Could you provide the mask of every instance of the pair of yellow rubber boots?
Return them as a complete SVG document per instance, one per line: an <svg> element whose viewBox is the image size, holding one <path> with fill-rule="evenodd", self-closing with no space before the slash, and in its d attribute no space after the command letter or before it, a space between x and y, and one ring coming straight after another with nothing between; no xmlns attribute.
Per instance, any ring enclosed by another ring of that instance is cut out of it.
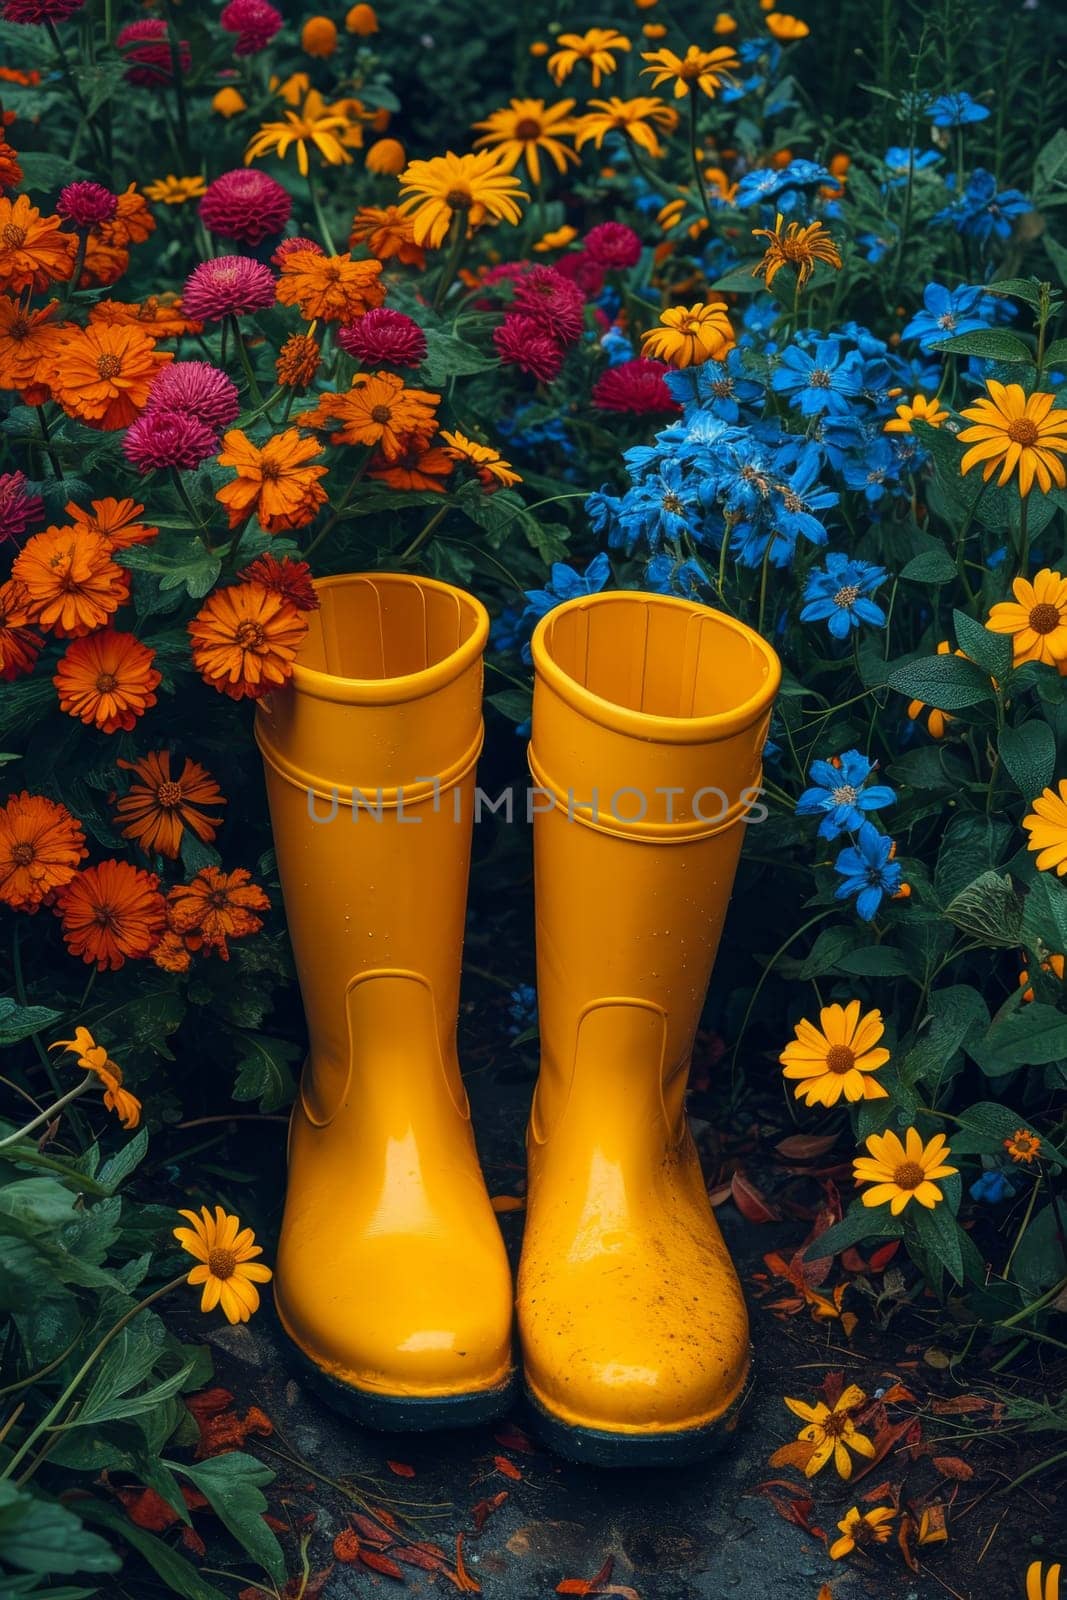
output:
<svg viewBox="0 0 1067 1600"><path fill-rule="evenodd" d="M528 1130L528 1203L517 1294L474 1146L455 1040L488 614L469 593L420 577L375 573L326 579L290 686L260 703L255 731L265 764L279 869L311 1043L290 1134L288 1191L274 1277L277 1311L289 1336L345 1409L370 1426L413 1430L480 1423L506 1409L516 1391L512 1320L516 1308L526 1393L543 1436L559 1453L596 1464L660 1464L702 1456L731 1425L746 1392L750 1355L745 1302L709 1203L683 1107L692 1046L727 906L779 675L778 659L762 639L729 617L689 601L618 591L571 600L541 619L531 642L536 673L528 792L514 798L515 822L534 811L537 965L542 1057Z"/></svg>

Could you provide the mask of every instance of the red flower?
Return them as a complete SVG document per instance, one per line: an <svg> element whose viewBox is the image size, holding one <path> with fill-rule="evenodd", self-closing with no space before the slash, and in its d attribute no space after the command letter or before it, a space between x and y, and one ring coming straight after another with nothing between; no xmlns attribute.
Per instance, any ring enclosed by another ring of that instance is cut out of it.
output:
<svg viewBox="0 0 1067 1600"><path fill-rule="evenodd" d="M182 308L185 315L209 321L221 321L226 315L238 315L267 309L275 303L275 280L268 267L246 256L230 255L203 262L195 268L186 280L182 293Z"/></svg>
<svg viewBox="0 0 1067 1600"><path fill-rule="evenodd" d="M514 300L514 313L528 317L559 344L570 345L580 338L584 322L584 298L579 288L551 267L539 266L532 269L516 282Z"/></svg>
<svg viewBox="0 0 1067 1600"><path fill-rule="evenodd" d="M88 229L115 218L118 206L118 196L100 184L92 181L80 181L66 185L60 192L57 203L58 213L81 229Z"/></svg>
<svg viewBox="0 0 1067 1600"><path fill-rule="evenodd" d="M222 174L209 185L199 204L199 214L211 234L253 246L259 245L266 237L281 233L291 213L292 199L281 184L258 168L238 168Z"/></svg>
<svg viewBox="0 0 1067 1600"><path fill-rule="evenodd" d="M584 251L591 261L601 268L618 270L636 265L641 253L641 242L637 234L626 225L614 222L606 222L591 229L583 242Z"/></svg>
<svg viewBox="0 0 1067 1600"><path fill-rule="evenodd" d="M574 282L587 298L595 298L603 288L605 275L604 267L584 250L567 253L558 259L555 269L563 276Z"/></svg>
<svg viewBox="0 0 1067 1600"><path fill-rule="evenodd" d="M10 473L0 474L0 543L6 540L16 541L23 537L32 525L44 520L44 503L40 497L27 492L27 480L21 470Z"/></svg>
<svg viewBox="0 0 1067 1600"><path fill-rule="evenodd" d="M424 332L414 320L403 313L386 307L371 308L355 321L341 326L336 333L337 342L346 352L365 364L376 367L380 364L416 368L426 356L427 344Z"/></svg>
<svg viewBox="0 0 1067 1600"><path fill-rule="evenodd" d="M592 390L592 404L599 410L636 414L678 412L682 409L672 395L664 381L663 375L668 369L659 361L646 358L637 358L608 368L598 379Z"/></svg>
<svg viewBox="0 0 1067 1600"><path fill-rule="evenodd" d="M180 361L163 368L153 380L147 404L147 410L175 410L190 414L217 432L235 420L241 409L237 388L225 373L207 361Z"/></svg>
<svg viewBox="0 0 1067 1600"><path fill-rule="evenodd" d="M318 609L320 603L314 587L310 566L305 562L286 557L279 559L266 552L238 574L239 578L247 582L256 583L277 594L301 611Z"/></svg>
<svg viewBox="0 0 1067 1600"><path fill-rule="evenodd" d="M493 333L493 341L502 361L507 365L514 365L543 382L551 382L558 374L562 366L563 352L559 346L533 317L510 313Z"/></svg>
<svg viewBox="0 0 1067 1600"><path fill-rule="evenodd" d="M125 53L128 66L125 77L131 83L152 88L173 81L173 59L169 42L166 22L161 18L144 18L130 23L120 30L115 39L116 46ZM180 40L178 53L180 69L184 77L190 70L193 62L188 41Z"/></svg>
<svg viewBox="0 0 1067 1600"><path fill-rule="evenodd" d="M221 13L219 20L224 30L237 35L234 52L238 56L248 56L262 51L283 25L283 18L280 12L266 0L230 0Z"/></svg>
<svg viewBox="0 0 1067 1600"><path fill-rule="evenodd" d="M192 470L218 451L218 436L204 421L185 412L161 408L152 408L145 411L127 430L123 443L124 456L143 474L164 469Z"/></svg>

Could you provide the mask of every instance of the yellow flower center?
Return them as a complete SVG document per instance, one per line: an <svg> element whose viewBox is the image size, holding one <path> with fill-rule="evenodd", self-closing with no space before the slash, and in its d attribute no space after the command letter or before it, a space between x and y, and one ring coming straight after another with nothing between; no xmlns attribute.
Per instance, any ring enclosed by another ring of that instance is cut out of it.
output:
<svg viewBox="0 0 1067 1600"><path fill-rule="evenodd" d="M852 606L859 597L860 592L858 587L853 585L847 585L838 590L833 597L834 604L843 610Z"/></svg>
<svg viewBox="0 0 1067 1600"><path fill-rule="evenodd" d="M97 367L98 375L103 379L110 379L120 374L122 369L121 359L116 355L111 353L104 353L97 360Z"/></svg>
<svg viewBox="0 0 1067 1600"><path fill-rule="evenodd" d="M1041 603L1032 608L1029 614L1029 625L1036 632L1043 635L1051 633L1059 627L1061 620L1059 608L1049 603Z"/></svg>
<svg viewBox="0 0 1067 1600"><path fill-rule="evenodd" d="M1009 422L1006 432L1009 438L1014 442L1024 446L1031 446L1037 442L1040 436L1037 424L1027 417L1020 417Z"/></svg>
<svg viewBox="0 0 1067 1600"><path fill-rule="evenodd" d="M177 807L182 801L182 791L180 785L175 782L164 782L157 787L157 800L160 806L167 808Z"/></svg>
<svg viewBox="0 0 1067 1600"><path fill-rule="evenodd" d="M524 141L536 141L542 134L543 130L540 122L533 118L527 117L519 120L515 128L515 137Z"/></svg>
<svg viewBox="0 0 1067 1600"><path fill-rule="evenodd" d="M834 802L839 805L849 805L854 804L858 796L859 791L853 785L843 785L831 791Z"/></svg>
<svg viewBox="0 0 1067 1600"><path fill-rule="evenodd" d="M218 1279L225 1280L233 1276L237 1267L237 1260L234 1251L230 1249L216 1247L209 1252L207 1265L212 1276Z"/></svg>
<svg viewBox="0 0 1067 1600"><path fill-rule="evenodd" d="M900 1190L913 1191L918 1188L925 1178L925 1173L920 1164L914 1161L906 1161L895 1169L893 1176L893 1182Z"/></svg>
<svg viewBox="0 0 1067 1600"><path fill-rule="evenodd" d="M235 633L235 642L239 648L247 650L259 648L262 644L264 639L263 628L258 622L247 620L240 623Z"/></svg>
<svg viewBox="0 0 1067 1600"><path fill-rule="evenodd" d="M829 1049L826 1058L826 1068L829 1072L839 1075L843 1075L852 1070L855 1064L855 1055L851 1048L843 1044L836 1044Z"/></svg>
<svg viewBox="0 0 1067 1600"><path fill-rule="evenodd" d="M103 672L97 677L95 686L98 692L104 694L111 694L115 689L117 684L117 680L114 674L107 672Z"/></svg>
<svg viewBox="0 0 1067 1600"><path fill-rule="evenodd" d="M27 236L27 229L11 223L6 223L0 233L0 239L6 247L17 248L23 244Z"/></svg>
<svg viewBox="0 0 1067 1600"><path fill-rule="evenodd" d="M11 854L12 860L17 866L28 866L35 858L34 846L30 842L23 841L14 845Z"/></svg>

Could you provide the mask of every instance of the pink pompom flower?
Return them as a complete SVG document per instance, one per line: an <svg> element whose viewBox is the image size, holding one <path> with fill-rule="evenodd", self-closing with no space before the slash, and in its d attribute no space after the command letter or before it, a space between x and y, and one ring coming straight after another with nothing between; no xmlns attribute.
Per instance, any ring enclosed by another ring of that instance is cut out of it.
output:
<svg viewBox="0 0 1067 1600"><path fill-rule="evenodd" d="M80 229L88 230L115 217L118 205L118 196L96 181L77 181L64 186L60 192L56 207L59 214Z"/></svg>
<svg viewBox="0 0 1067 1600"><path fill-rule="evenodd" d="M598 410L632 414L677 413L682 409L672 395L664 380L664 373L668 370L662 362L648 358L637 358L608 368L598 379L592 390L592 403Z"/></svg>
<svg viewBox="0 0 1067 1600"><path fill-rule="evenodd" d="M591 260L599 266L611 270L620 270L635 265L640 258L642 246L638 235L630 228L624 224L609 221L598 225L591 229L583 241L584 251Z"/></svg>
<svg viewBox="0 0 1067 1600"><path fill-rule="evenodd" d="M385 307L371 309L354 321L339 328L336 334L337 343L348 353L360 361L371 365L384 364L405 367L417 367L426 358L427 342L423 330L413 319L401 312Z"/></svg>
<svg viewBox="0 0 1067 1600"><path fill-rule="evenodd" d="M197 417L169 409L157 408L147 410L130 425L123 440L123 451L127 459L143 474L167 468L190 471L218 452L218 436L210 426Z"/></svg>
<svg viewBox="0 0 1067 1600"><path fill-rule="evenodd" d="M528 315L509 313L493 333L493 342L504 364L516 366L543 382L551 382L558 374L562 366L563 352L560 346L544 329L541 323Z"/></svg>
<svg viewBox="0 0 1067 1600"><path fill-rule="evenodd" d="M130 23L120 30L115 39L116 46L123 52L129 64L125 75L128 81L139 86L154 87L173 81L173 61L166 22L160 18L144 18ZM191 49L187 41L179 40L179 69L184 76L190 71L192 63Z"/></svg>
<svg viewBox="0 0 1067 1600"><path fill-rule="evenodd" d="M66 21L82 8L85 0L0 0L0 15L5 21L17 24L36 25Z"/></svg>
<svg viewBox="0 0 1067 1600"><path fill-rule="evenodd" d="M17 541L24 537L28 530L44 521L44 502L39 496L28 492L25 473L17 471L0 474L0 544L8 540Z"/></svg>
<svg viewBox="0 0 1067 1600"><path fill-rule="evenodd" d="M223 29L237 36L234 51L235 55L243 57L258 53L266 47L283 25L283 15L267 0L230 0L220 13L220 22Z"/></svg>
<svg viewBox="0 0 1067 1600"><path fill-rule="evenodd" d="M196 417L217 433L230 424L239 414L240 406L237 388L222 370L205 361L173 362L162 368L152 383L146 410L173 410Z"/></svg>
<svg viewBox="0 0 1067 1600"><path fill-rule="evenodd" d="M605 268L584 250L569 252L557 260L555 270L574 283L579 290L588 298L595 298L603 288L605 276Z"/></svg>
<svg viewBox="0 0 1067 1600"><path fill-rule="evenodd" d="M284 187L268 174L257 168L239 168L224 173L210 184L199 202L199 213L207 229L214 235L257 247L264 239L281 232L288 220L292 209L292 200Z"/></svg>
<svg viewBox="0 0 1067 1600"><path fill-rule="evenodd" d="M186 280L181 297L183 314L199 320L218 321L228 315L240 315L267 309L275 303L275 279L267 266L244 256L232 255L219 257L198 265Z"/></svg>
<svg viewBox="0 0 1067 1600"><path fill-rule="evenodd" d="M530 318L559 344L568 345L579 340L584 322L584 299L579 287L551 267L538 265L516 281L513 306L516 313Z"/></svg>

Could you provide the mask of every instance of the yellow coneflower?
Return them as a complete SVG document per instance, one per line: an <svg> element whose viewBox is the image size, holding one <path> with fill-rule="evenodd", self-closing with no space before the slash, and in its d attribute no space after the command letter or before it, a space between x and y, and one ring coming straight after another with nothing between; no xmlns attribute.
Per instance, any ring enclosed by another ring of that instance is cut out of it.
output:
<svg viewBox="0 0 1067 1600"><path fill-rule="evenodd" d="M533 244L532 250L537 253L545 253L564 248L575 240L578 236L578 229L568 224L564 224L558 228L547 232Z"/></svg>
<svg viewBox="0 0 1067 1600"><path fill-rule="evenodd" d="M485 130L475 142L475 148L487 146L495 149L503 165L510 171L523 159L532 182L539 183L541 178L541 151L549 158L560 173L566 172L567 163L578 164L579 157L559 136L574 133L574 125L569 116L576 102L568 98L548 107L543 99L513 99L508 106L497 110L473 125L476 130Z"/></svg>
<svg viewBox="0 0 1067 1600"><path fill-rule="evenodd" d="M1037 391L1027 396L1020 384L1002 384L990 378L987 383L988 394L960 413L975 425L959 432L960 442L971 445L961 460L961 472L965 474L981 462L983 481L988 481L1000 466L998 485L1003 488L1017 471L1020 495L1027 496L1035 480L1044 494L1054 485L1061 490L1067 485L1067 471L1061 458L1067 451L1067 409L1054 409L1055 394Z"/></svg>
<svg viewBox="0 0 1067 1600"><path fill-rule="evenodd" d="M569 76L580 60L590 66L592 87L598 88L604 76L614 72L616 67L616 54L630 52L631 42L615 29L594 27L581 34L570 32L560 34L557 39L558 49L547 61L548 70L557 87Z"/></svg>
<svg viewBox="0 0 1067 1600"><path fill-rule="evenodd" d="M467 465L472 468L485 489L509 487L522 481L520 476L495 449L468 438L460 432L443 430L441 435L446 445L446 454L453 460Z"/></svg>
<svg viewBox="0 0 1067 1600"><path fill-rule="evenodd" d="M95 1077L104 1089L103 1100L106 1107L113 1112L128 1132L138 1127L142 1108L140 1100L124 1087L122 1069L109 1057L106 1048L97 1044L91 1032L79 1024L72 1040L54 1042L49 1049L68 1051L76 1057L78 1066Z"/></svg>
<svg viewBox="0 0 1067 1600"><path fill-rule="evenodd" d="M698 88L709 97L713 97L725 82L732 82L732 73L741 65L736 53L730 46L720 46L708 51L691 44L683 58L666 47L654 52L643 52L642 58L651 64L642 70L642 75L652 75L652 88L658 88L665 82L674 81L674 97L679 99L688 96L692 88Z"/></svg>
<svg viewBox="0 0 1067 1600"><path fill-rule="evenodd" d="M400 176L402 200L399 210L411 216L416 244L438 248L447 236L454 216L463 216L471 226L477 226L487 218L516 225L522 216L519 202L530 198L496 152L484 150L458 156L451 152L426 160L413 160Z"/></svg>
<svg viewBox="0 0 1067 1600"><path fill-rule="evenodd" d="M950 414L936 398L931 399L922 394L915 394L910 402L902 402L896 406L896 416L885 423L883 432L909 434L913 432L912 423L917 420L934 427L940 427L948 418Z"/></svg>
<svg viewBox="0 0 1067 1600"><path fill-rule="evenodd" d="M862 1194L863 1205L875 1207L889 1202L892 1215L897 1217L912 1200L931 1210L945 1198L934 1180L955 1174L959 1169L945 1163L945 1157L951 1154L943 1134L937 1134L926 1144L916 1129L912 1127L906 1131L904 1142L892 1131L869 1135L865 1145L870 1154L854 1160L854 1178L857 1183L873 1185Z"/></svg>
<svg viewBox="0 0 1067 1600"><path fill-rule="evenodd" d="M169 174L165 177L154 181L144 186L143 192L149 200L170 206L184 204L203 195L206 190L206 180L200 175L181 177Z"/></svg>
<svg viewBox="0 0 1067 1600"><path fill-rule="evenodd" d="M783 214L777 213L774 229L752 229L753 237L764 237L769 242L765 254L752 270L752 277L763 277L769 290L780 269L789 265L797 274L798 287L803 287L813 274L817 261L836 269L842 266L841 256L833 239L820 222L801 224L793 221L783 228Z"/></svg>
<svg viewBox="0 0 1067 1600"><path fill-rule="evenodd" d="M262 1254L251 1228L242 1229L238 1218L216 1205L213 1217L205 1205L199 1213L183 1209L179 1213L191 1226L175 1228L172 1233L183 1249L199 1263L191 1269L186 1280L190 1285L202 1285L201 1311L207 1313L220 1306L230 1324L246 1322L258 1308L260 1301L256 1283L265 1283L272 1278L271 1269L254 1259Z"/></svg>
<svg viewBox="0 0 1067 1600"><path fill-rule="evenodd" d="M1008 1138L1003 1141L1003 1145L1012 1161L1029 1165L1040 1157L1042 1140L1028 1128L1019 1128Z"/></svg>
<svg viewBox="0 0 1067 1600"><path fill-rule="evenodd" d="M991 632L1012 636L1013 662L1016 666L1029 661L1056 666L1061 675L1067 675L1067 577L1044 567L1031 581L1022 576L1016 577L1011 585L1015 601L1001 602L992 607L986 625Z"/></svg>
<svg viewBox="0 0 1067 1600"><path fill-rule="evenodd" d="M329 106L318 91L312 90L306 97L300 112L286 110L285 120L264 123L249 143L244 156L244 164L273 153L283 160L291 147L295 147L299 172L306 177L310 169L309 148L313 148L327 165L351 164L352 158L346 146L362 137L361 130L347 111Z"/></svg>
<svg viewBox="0 0 1067 1600"><path fill-rule="evenodd" d="M795 1035L779 1056L785 1078L796 1081L793 1094L810 1106L836 1104L843 1096L848 1102L887 1097L887 1090L869 1075L878 1071L890 1058L889 1050L877 1044L885 1032L881 1012L873 1009L863 1015L860 1000L852 1000L846 1007L836 1003L820 1009L819 1028L804 1018L796 1024Z"/></svg>
<svg viewBox="0 0 1067 1600"><path fill-rule="evenodd" d="M829 1551L831 1559L838 1560L858 1549L865 1549L873 1545L887 1543L892 1531L891 1524L897 1513L890 1507L876 1507L862 1514L857 1507L852 1507L837 1525L842 1536L831 1545Z"/></svg>
<svg viewBox="0 0 1067 1600"><path fill-rule="evenodd" d="M1061 877L1067 874L1067 779L1060 779L1057 789L1047 788L1032 803L1032 812L1023 818L1022 826L1029 833L1028 850L1037 852L1036 865L1039 870L1053 870Z"/></svg>
<svg viewBox="0 0 1067 1600"><path fill-rule="evenodd" d="M619 132L654 158L660 157L664 152L655 131L672 133L678 125L678 113L658 96L639 96L626 100L616 97L589 100L585 114L575 119L576 145L579 150L591 139L599 151L608 133Z"/></svg>
<svg viewBox="0 0 1067 1600"><path fill-rule="evenodd" d="M874 1443L856 1429L852 1413L865 1403L867 1397L862 1389L851 1384L841 1394L832 1408L823 1401L812 1405L784 1396L785 1407L807 1424L798 1434L798 1441L815 1446L803 1468L806 1477L813 1477L833 1458L838 1476L847 1481L852 1476L853 1466L850 1451L869 1459L875 1455Z"/></svg>
<svg viewBox="0 0 1067 1600"><path fill-rule="evenodd" d="M810 28L803 20L791 15L772 10L765 17L766 26L774 39L782 43L795 42L809 36Z"/></svg>
<svg viewBox="0 0 1067 1600"><path fill-rule="evenodd" d="M641 351L643 356L661 359L679 368L723 358L735 342L725 303L715 302L669 308L660 314L660 327L648 331L643 337Z"/></svg>

